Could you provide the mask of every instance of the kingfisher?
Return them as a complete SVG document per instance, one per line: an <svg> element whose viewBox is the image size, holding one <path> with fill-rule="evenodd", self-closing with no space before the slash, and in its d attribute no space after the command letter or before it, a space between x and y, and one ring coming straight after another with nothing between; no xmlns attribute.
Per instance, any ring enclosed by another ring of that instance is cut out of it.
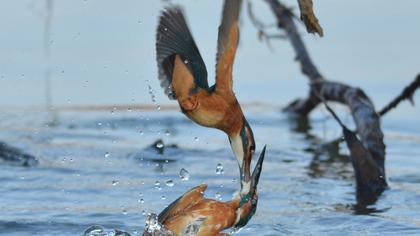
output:
<svg viewBox="0 0 420 236"><path fill-rule="evenodd" d="M182 112L189 118L200 125L221 130L227 134L232 149L238 161L240 171L243 181L244 188L240 187L246 192L250 182L250 164L255 148L253 133L236 98L233 88L232 71L239 38L239 30L238 21L242 0L226 0L224 4L221 23L218 30L218 41L216 59L216 77L214 86L208 86L206 67L190 31L181 8L177 6L173 6L163 11L160 17L156 37L156 50L158 69L158 76L161 86L169 98L177 100Z"/></svg>
<svg viewBox="0 0 420 236"><path fill-rule="evenodd" d="M231 227L238 229L246 225L256 211L258 200L257 187L261 172L265 154L266 147L264 147L261 153L251 176L251 181L250 188L246 189L246 194L235 193L232 200L226 202L222 202L212 199L204 198L204 193L207 188L206 183L193 188L172 203L157 216L153 215L149 216L147 224L143 236L165 235L168 236L177 235L177 236L192 235L199 236L228 235L220 232Z"/></svg>

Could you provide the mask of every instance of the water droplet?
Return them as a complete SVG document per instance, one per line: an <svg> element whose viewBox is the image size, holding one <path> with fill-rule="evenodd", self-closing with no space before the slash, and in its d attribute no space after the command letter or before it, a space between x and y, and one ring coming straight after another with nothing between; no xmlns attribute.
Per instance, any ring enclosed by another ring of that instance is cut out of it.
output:
<svg viewBox="0 0 420 236"><path fill-rule="evenodd" d="M160 141L156 143L156 148L161 149L165 146L164 145L162 141Z"/></svg>
<svg viewBox="0 0 420 236"><path fill-rule="evenodd" d="M140 199L137 201L141 204L144 204L145 200L144 202L144 199Z"/></svg>
<svg viewBox="0 0 420 236"><path fill-rule="evenodd" d="M162 200L165 200L166 198L163 194L161 197Z"/></svg>
<svg viewBox="0 0 420 236"><path fill-rule="evenodd" d="M197 141L195 142L199 141L199 138L198 137L194 137L194 141Z"/></svg>
<svg viewBox="0 0 420 236"><path fill-rule="evenodd" d="M152 88L148 83L147 85L149 93L149 94L151 97L152 102L155 103L156 103L156 98L154 94L154 90Z"/></svg>
<svg viewBox="0 0 420 236"><path fill-rule="evenodd" d="M224 168L222 164L220 163L218 163L216 167L216 174L219 175L224 174Z"/></svg>
<svg viewBox="0 0 420 236"><path fill-rule="evenodd" d="M164 30L165 31L167 31L169 29L165 27Z"/></svg>
<svg viewBox="0 0 420 236"><path fill-rule="evenodd" d="M145 133L141 130L139 131L140 135L143 135Z"/></svg>
<svg viewBox="0 0 420 236"><path fill-rule="evenodd" d="M182 181L188 181L190 177L190 175L188 171L186 169L182 168L179 173L179 177L180 177Z"/></svg>
<svg viewBox="0 0 420 236"><path fill-rule="evenodd" d="M157 105L157 109L158 111L161 110L161 106L159 105Z"/></svg>
<svg viewBox="0 0 420 236"><path fill-rule="evenodd" d="M166 130L165 133L166 136L170 136L170 134L171 134L169 130Z"/></svg>
<svg viewBox="0 0 420 236"><path fill-rule="evenodd" d="M108 152L107 151L104 155L105 159L106 158L110 157L110 153Z"/></svg>
<svg viewBox="0 0 420 236"><path fill-rule="evenodd" d="M117 180L113 180L112 183L113 186L115 186L119 184L119 181Z"/></svg>
<svg viewBox="0 0 420 236"><path fill-rule="evenodd" d="M171 187L175 186L174 185L174 181L172 180L167 180L166 182L166 186Z"/></svg>
<svg viewBox="0 0 420 236"><path fill-rule="evenodd" d="M127 210L124 209L123 211L123 215L127 215L128 214Z"/></svg>
<svg viewBox="0 0 420 236"><path fill-rule="evenodd" d="M161 190L161 185L160 181L156 181L155 184L155 189L160 190Z"/></svg>
<svg viewBox="0 0 420 236"><path fill-rule="evenodd" d="M185 61L184 59L184 63L187 64L190 62L186 59Z"/></svg>
<svg viewBox="0 0 420 236"><path fill-rule="evenodd" d="M222 194L220 192L216 192L215 194L215 198L219 200L222 200Z"/></svg>

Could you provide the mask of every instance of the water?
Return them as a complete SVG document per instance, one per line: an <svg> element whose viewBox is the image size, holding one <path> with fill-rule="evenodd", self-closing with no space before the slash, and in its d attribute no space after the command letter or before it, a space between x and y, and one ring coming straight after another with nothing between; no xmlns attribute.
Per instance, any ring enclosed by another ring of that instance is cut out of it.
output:
<svg viewBox="0 0 420 236"><path fill-rule="evenodd" d="M158 213L187 190L204 182L210 184L205 196L226 201L239 186L237 165L224 133L198 126L185 118L167 98L159 86L154 51L156 23L165 1L133 1L128 2L91 0L55 1L49 12L44 1L2 1L0 9L4 20L0 22L0 50L4 56L0 57L0 140L22 149L39 158L23 166L21 162L0 162L0 235L24 236L29 235L82 235L90 226L101 225L97 230L114 234L116 229L135 235L141 234L149 212ZM278 111L291 100L308 92L307 81L300 72L289 43L281 40L273 42L274 52L269 51L266 45L258 41L257 33L244 12L241 22L241 39L234 71L234 90L241 104L254 131L258 152L267 143L266 158L259 186L260 200L256 215L237 235L342 235L420 234L420 145L419 106L413 107L405 103L385 117L382 122L387 148L386 170L390 189L385 192L376 204L366 209L355 208L353 171L349 162L346 146L324 147L322 143L340 137L340 129L322 108L312 115L309 124L295 121ZM348 83L363 88L379 109L419 73L418 43L420 39L419 1L408 0L401 4L387 4L379 0L359 1L318 1L315 5L317 14L324 29L325 37L321 39L308 34L301 28L302 36L315 63L327 78ZM213 81L217 31L222 1L171 1L184 5L189 23L209 72L209 84ZM275 21L265 3L254 1L255 14L268 24ZM346 125L352 126L352 120L346 109L337 108ZM53 106L55 113L44 113L45 101ZM45 85L46 69L50 77L49 86L51 90L49 96ZM284 1L297 9L296 1ZM413 98L420 104L420 93ZM47 57L44 47L49 40ZM129 104L123 107L112 104Z"/></svg>
<svg viewBox="0 0 420 236"><path fill-rule="evenodd" d="M108 110L89 111L65 110L59 112L58 126L45 126L46 113L41 111L15 112L5 112L0 116L1 130L0 139L23 149L38 157L39 164L30 168L3 163L0 175L0 212L0 235L81 235L89 226L100 225L108 229L118 229L136 236L142 232L148 213L158 213L187 190L204 182L210 184L205 196L212 198L221 198L226 201L239 186L237 165L224 134L219 131L203 128L191 122L177 111L130 111L116 109L112 116ZM397 234L420 233L420 175L418 171L420 150L420 127L413 125L418 123L418 116L407 117L410 111L419 109L403 105L400 110L389 115L383 122L387 147L387 158L386 167L391 189L385 192L376 204L366 209L355 209L353 173L344 144L340 144L338 156L332 149L325 150L319 145L323 142L339 137L340 129L322 108L310 120L312 128L306 131L293 120L278 111L279 107L265 106L245 108L250 123L253 127L257 143L257 152L267 143L266 158L259 187L260 199L256 216L237 235L328 234L378 234L393 232ZM162 156L155 142L162 138L165 149ZM338 107L339 114L351 125L351 120L342 108ZM223 169L223 174L217 173L214 168ZM165 130L170 130L171 136L165 136ZM138 129L144 130L144 135L139 135ZM192 137L199 137L198 142Z"/></svg>

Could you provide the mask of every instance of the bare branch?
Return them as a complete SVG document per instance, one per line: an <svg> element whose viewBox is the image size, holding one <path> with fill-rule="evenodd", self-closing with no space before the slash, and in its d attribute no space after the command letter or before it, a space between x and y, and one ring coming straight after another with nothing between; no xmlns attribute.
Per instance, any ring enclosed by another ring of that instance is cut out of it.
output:
<svg viewBox="0 0 420 236"><path fill-rule="evenodd" d="M294 16L290 9L286 7L276 0L265 0L270 6L277 19L277 27L284 29L289 39L296 54L296 60L300 63L301 67L302 73L309 77L312 83L323 79L322 76L313 63L301 38L298 32L296 25L294 21Z"/></svg>
<svg viewBox="0 0 420 236"><path fill-rule="evenodd" d="M396 107L402 101L406 99L408 99L413 105L414 103L413 98L414 92L415 94L416 89L420 88L420 73L413 82L402 91L402 93L393 100L381 110L378 114L381 116L385 115L387 112Z"/></svg>
<svg viewBox="0 0 420 236"><path fill-rule="evenodd" d="M283 35L279 35L275 36L276 35L270 35L265 31L266 27L255 15L253 12L252 4L249 0L247 3L248 14L251 21L258 31L258 37L260 41L264 41L267 43L267 47L268 47L270 51L273 51L273 47L272 47L270 39L277 38L284 39L288 38L287 37Z"/></svg>
<svg viewBox="0 0 420 236"><path fill-rule="evenodd" d="M317 94L324 104L327 109L342 128L343 135L350 152L352 164L355 171L356 181L356 188L357 200L359 204L367 205L372 204L376 201L378 196L388 187L384 177L384 169L377 167L377 164L369 152L353 131L349 130L341 121L334 111L327 103L322 96Z"/></svg>
<svg viewBox="0 0 420 236"><path fill-rule="evenodd" d="M253 13L253 9L252 5L250 1L248 1L247 4L248 8L247 6L248 12L247 10L250 19L253 25L260 31L264 31L265 27L265 26L260 20L256 18L255 14Z"/></svg>
<svg viewBox="0 0 420 236"><path fill-rule="evenodd" d="M322 102L325 106L328 111L330 112L333 117L342 128L346 128L346 127L338 116L329 105L328 105L326 100L318 93L316 89L313 90L315 94Z"/></svg>
<svg viewBox="0 0 420 236"><path fill-rule="evenodd" d="M285 31L289 39L296 54L296 59L300 64L302 73L309 77L311 88L309 98L293 101L285 110L306 116L323 100L330 101L334 101L348 106L351 111L360 139L351 131L343 127L343 132L352 155L352 161L357 181L357 196L358 202L367 203L371 203L387 186L385 179L384 165L385 155L385 145L383 141L383 134L380 127L380 119L370 99L361 89L352 87L346 84L328 81L323 78L311 60L304 44L298 33L292 14L288 8L283 5L277 0L266 0L277 19L277 26ZM339 121L338 116L334 117ZM341 123L342 127L346 126Z"/></svg>
<svg viewBox="0 0 420 236"><path fill-rule="evenodd" d="M319 23L319 22L313 11L313 5L312 0L298 0L301 15L300 16L301 19L304 23L306 27L308 33L318 33L318 35L322 37L323 35L323 30Z"/></svg>
<svg viewBox="0 0 420 236"><path fill-rule="evenodd" d="M315 96L311 95L310 96L304 99L297 99L291 102L288 106L283 109L283 111L296 114L300 116L307 116L312 110L316 108L316 107L320 102L319 98Z"/></svg>

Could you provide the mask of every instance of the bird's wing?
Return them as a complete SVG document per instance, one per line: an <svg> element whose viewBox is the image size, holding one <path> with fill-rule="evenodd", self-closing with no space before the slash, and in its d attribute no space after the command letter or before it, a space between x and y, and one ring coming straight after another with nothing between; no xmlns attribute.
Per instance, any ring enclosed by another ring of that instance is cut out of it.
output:
<svg viewBox="0 0 420 236"><path fill-rule="evenodd" d="M158 219L158 221L162 224L164 224L166 220L168 220L170 217L175 216L180 213L192 206L196 204L200 201L203 200L203 196L204 192L207 188L207 184L202 184L190 190L173 202L159 214Z"/></svg>
<svg viewBox="0 0 420 236"><path fill-rule="evenodd" d="M232 68L234 60L239 39L239 28L238 23L241 5L242 5L242 0L225 0L223 10L222 17L222 21L219 27L218 38L218 42L216 60L216 89L228 89L232 90Z"/></svg>
<svg viewBox="0 0 420 236"><path fill-rule="evenodd" d="M159 79L162 87L170 99L175 99L178 91L173 91L172 86L173 73L175 65L175 56L179 55L183 62L185 67L191 72L193 79L193 86L209 90L207 78L207 71L205 65L189 29L182 11L179 7L175 6L163 11L160 18L156 36L156 49Z"/></svg>

